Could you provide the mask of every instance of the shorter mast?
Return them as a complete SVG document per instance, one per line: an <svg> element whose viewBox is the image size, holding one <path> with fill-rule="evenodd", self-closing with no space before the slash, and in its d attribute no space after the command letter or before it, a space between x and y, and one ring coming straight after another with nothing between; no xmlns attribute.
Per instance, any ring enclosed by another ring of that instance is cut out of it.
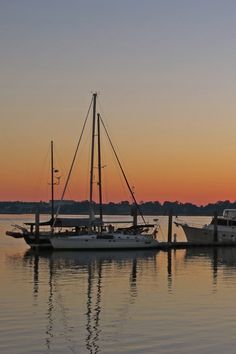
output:
<svg viewBox="0 0 236 354"><path fill-rule="evenodd" d="M53 145L53 141L51 141L51 214L52 224L54 221L54 158Z"/></svg>
<svg viewBox="0 0 236 354"><path fill-rule="evenodd" d="M103 221L103 216L102 199L102 180L101 167L102 169L101 162L101 148L100 131L100 115L98 112L97 117L97 124L98 142L98 177L99 195L99 210L101 225Z"/></svg>

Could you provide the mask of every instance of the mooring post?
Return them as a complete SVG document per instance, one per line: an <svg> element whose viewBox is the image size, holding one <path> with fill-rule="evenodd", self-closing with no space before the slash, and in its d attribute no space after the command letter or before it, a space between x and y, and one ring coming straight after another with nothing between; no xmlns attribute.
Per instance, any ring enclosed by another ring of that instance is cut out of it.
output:
<svg viewBox="0 0 236 354"><path fill-rule="evenodd" d="M213 236L213 240L214 242L218 242L218 235L217 220L218 214L216 210L214 213L214 225Z"/></svg>
<svg viewBox="0 0 236 354"><path fill-rule="evenodd" d="M35 220L35 237L36 243L39 243L39 229L40 217L39 206L36 207Z"/></svg>
<svg viewBox="0 0 236 354"><path fill-rule="evenodd" d="M131 208L131 215L133 218L133 227L136 228L137 226L137 209L136 205L132 205Z"/></svg>
<svg viewBox="0 0 236 354"><path fill-rule="evenodd" d="M172 226L173 212L171 208L169 211L168 226L168 243L171 243L172 241Z"/></svg>

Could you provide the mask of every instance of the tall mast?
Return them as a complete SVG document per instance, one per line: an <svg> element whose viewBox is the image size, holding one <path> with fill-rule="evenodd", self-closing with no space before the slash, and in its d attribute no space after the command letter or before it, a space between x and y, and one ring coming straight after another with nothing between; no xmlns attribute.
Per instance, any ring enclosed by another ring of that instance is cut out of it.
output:
<svg viewBox="0 0 236 354"><path fill-rule="evenodd" d="M54 220L54 162L53 145L53 141L51 141L51 218L53 222Z"/></svg>
<svg viewBox="0 0 236 354"><path fill-rule="evenodd" d="M97 124L98 142L98 175L99 197L99 205L100 221L102 222L103 217L102 204L102 184L101 167L101 151L100 134L100 115L98 112L97 117Z"/></svg>
<svg viewBox="0 0 236 354"><path fill-rule="evenodd" d="M97 93L94 93L93 96L93 111L92 130L92 141L91 152L91 156L90 175L90 196L89 200L90 204L90 220L92 219L93 213L93 179L94 161L94 147L95 133L96 115L96 105Z"/></svg>

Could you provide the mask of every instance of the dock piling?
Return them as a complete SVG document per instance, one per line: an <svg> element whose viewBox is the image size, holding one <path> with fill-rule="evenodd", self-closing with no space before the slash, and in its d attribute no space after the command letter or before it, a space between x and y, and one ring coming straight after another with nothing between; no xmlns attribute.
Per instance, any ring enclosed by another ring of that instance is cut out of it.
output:
<svg viewBox="0 0 236 354"><path fill-rule="evenodd" d="M36 243L39 243L39 229L40 217L39 206L37 206L35 216L35 237Z"/></svg>
<svg viewBox="0 0 236 354"><path fill-rule="evenodd" d="M172 223L173 215L173 211L171 208L169 211L168 226L168 243L172 243Z"/></svg>
<svg viewBox="0 0 236 354"><path fill-rule="evenodd" d="M218 240L218 235L217 220L218 214L216 210L214 213L214 224L213 239L214 243L216 242L217 244Z"/></svg>

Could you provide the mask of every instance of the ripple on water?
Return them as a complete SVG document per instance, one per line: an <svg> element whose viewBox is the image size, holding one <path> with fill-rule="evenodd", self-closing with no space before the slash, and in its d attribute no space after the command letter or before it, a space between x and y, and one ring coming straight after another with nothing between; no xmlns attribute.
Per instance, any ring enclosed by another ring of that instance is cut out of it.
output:
<svg viewBox="0 0 236 354"><path fill-rule="evenodd" d="M235 324L236 312L235 308L236 260L235 250L219 249L215 252L209 249L179 250L175 252L155 252L151 251L125 252L57 252L37 254L12 242L0 248L0 276L1 280L0 299L1 312L0 323L0 352L4 354L33 353L120 353L124 354L159 353L234 353Z"/></svg>

